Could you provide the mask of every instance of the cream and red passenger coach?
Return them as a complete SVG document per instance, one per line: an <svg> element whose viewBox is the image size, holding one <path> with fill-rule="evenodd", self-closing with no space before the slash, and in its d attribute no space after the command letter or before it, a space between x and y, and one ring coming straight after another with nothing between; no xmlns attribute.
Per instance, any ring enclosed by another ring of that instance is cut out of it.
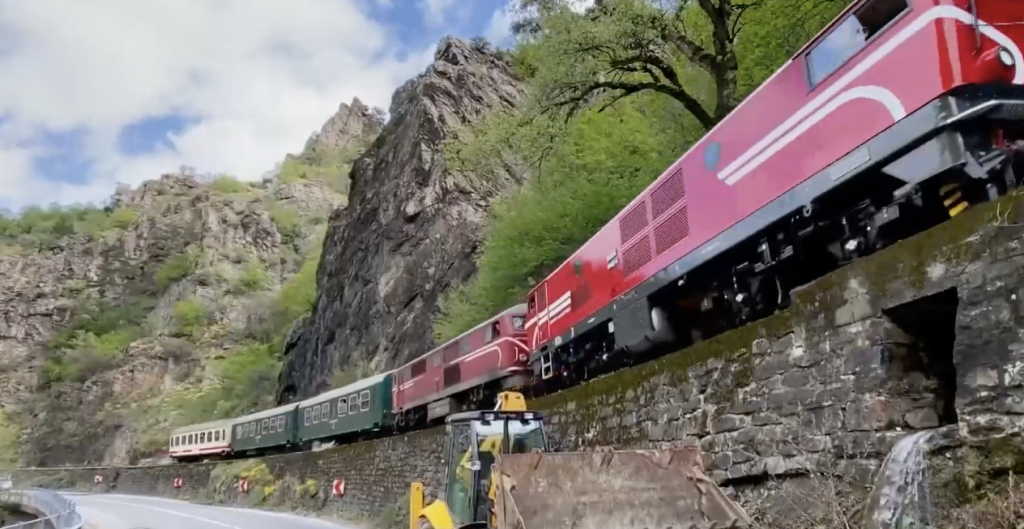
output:
<svg viewBox="0 0 1024 529"><path fill-rule="evenodd" d="M177 461L195 460L213 457L219 458L232 454L231 444L233 419L226 419L176 428L171 433L169 441L169 456Z"/></svg>
<svg viewBox="0 0 1024 529"><path fill-rule="evenodd" d="M1022 48L1024 41L1024 0L865 0L855 2L530 293L527 329L533 372L539 379L571 383L609 358L627 359L671 346L680 347L775 311L788 302L788 291L852 260L953 216L969 204L988 200L1018 185L1012 167L1024 115Z"/></svg>

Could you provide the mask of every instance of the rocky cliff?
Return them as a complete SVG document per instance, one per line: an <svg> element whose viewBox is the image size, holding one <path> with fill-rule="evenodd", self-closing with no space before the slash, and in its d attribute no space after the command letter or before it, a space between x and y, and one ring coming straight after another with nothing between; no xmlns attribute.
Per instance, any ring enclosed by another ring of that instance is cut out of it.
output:
<svg viewBox="0 0 1024 529"><path fill-rule="evenodd" d="M289 337L278 399L283 401L310 396L328 387L339 371L362 374L389 368L426 351L431 343L431 319L441 293L450 285L467 279L475 270L474 253L481 242L490 202L519 183L519 175L508 173L484 181L448 168L440 156L442 142L456 129L479 120L495 109L513 107L522 99L523 87L506 63L495 54L450 36L439 43L432 66L400 88L393 96L390 121L375 142L354 165L349 205L331 216L319 266L316 304L310 317Z"/></svg>
<svg viewBox="0 0 1024 529"><path fill-rule="evenodd" d="M20 445L22 465L126 463L162 450L169 427L270 405L279 366L280 342L294 319L310 309L316 264L330 211L345 203L349 163L382 127L380 114L357 101L342 107L307 144L302 154L287 157L276 175L260 183L242 182L224 175L167 174L133 189L118 189L105 208L34 209L0 222L0 446L0 454Z"/></svg>

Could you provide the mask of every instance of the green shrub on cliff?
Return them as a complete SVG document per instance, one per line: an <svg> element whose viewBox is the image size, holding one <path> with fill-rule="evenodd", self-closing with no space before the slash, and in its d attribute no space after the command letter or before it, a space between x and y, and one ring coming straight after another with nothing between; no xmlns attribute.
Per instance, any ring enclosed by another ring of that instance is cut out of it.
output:
<svg viewBox="0 0 1024 529"><path fill-rule="evenodd" d="M19 430L15 424L9 420L3 410L0 410L0 469L9 469L17 467L20 448L20 434Z"/></svg>
<svg viewBox="0 0 1024 529"><path fill-rule="evenodd" d="M198 270L199 266L199 256L190 251L184 251L172 255L160 266L155 275L156 284L161 288L167 288L172 284L189 276Z"/></svg>
<svg viewBox="0 0 1024 529"><path fill-rule="evenodd" d="M208 319L208 308L203 300L194 296L182 300L176 303L173 307L173 313L178 332L183 335L199 338L202 333L204 325Z"/></svg>

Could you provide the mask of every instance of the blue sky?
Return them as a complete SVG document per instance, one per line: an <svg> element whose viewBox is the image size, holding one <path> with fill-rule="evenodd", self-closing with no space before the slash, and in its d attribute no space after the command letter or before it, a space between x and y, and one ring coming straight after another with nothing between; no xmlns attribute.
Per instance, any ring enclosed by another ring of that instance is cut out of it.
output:
<svg viewBox="0 0 1024 529"><path fill-rule="evenodd" d="M288 152L298 152L304 142L342 103L358 97L369 104L387 107L394 88L429 65L436 42L444 35L487 36L493 41L507 43L508 0L168 0L107 0L97 3L74 0L0 0L0 115L0 208L18 209L30 204L103 202L119 182L135 185L186 164L204 172L227 172L245 179L258 179Z"/></svg>

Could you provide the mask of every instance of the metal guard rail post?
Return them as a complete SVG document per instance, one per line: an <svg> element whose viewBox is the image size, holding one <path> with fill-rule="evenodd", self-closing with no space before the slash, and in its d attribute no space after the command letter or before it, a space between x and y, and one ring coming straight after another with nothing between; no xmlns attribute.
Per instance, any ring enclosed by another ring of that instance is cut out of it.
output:
<svg viewBox="0 0 1024 529"><path fill-rule="evenodd" d="M0 529L81 529L83 525L83 519L77 511L74 502L59 493L46 489L27 488L15 490L0 490L0 501L32 508L40 515L38 519L0 527Z"/></svg>

